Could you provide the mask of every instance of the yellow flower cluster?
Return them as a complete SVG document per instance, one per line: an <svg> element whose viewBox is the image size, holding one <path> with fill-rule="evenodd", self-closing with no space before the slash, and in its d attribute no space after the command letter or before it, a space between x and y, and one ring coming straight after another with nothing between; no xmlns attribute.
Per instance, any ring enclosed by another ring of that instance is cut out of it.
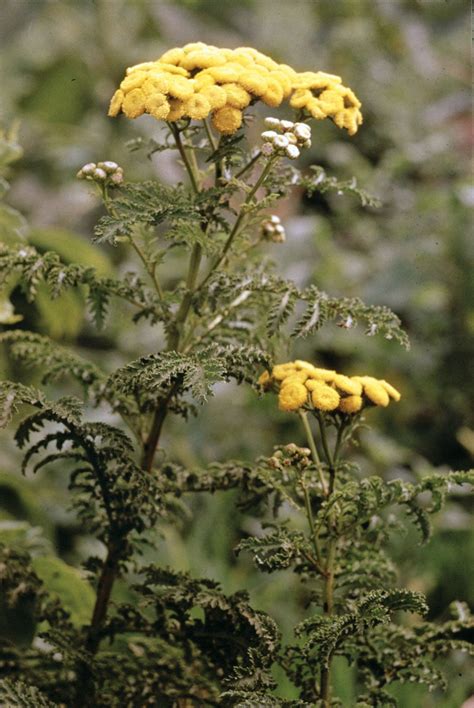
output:
<svg viewBox="0 0 474 708"><path fill-rule="evenodd" d="M306 406L313 407L319 411L340 412L348 414L358 413L366 405L388 406L391 399L399 402L401 394L390 384L384 380L378 380L369 376L355 376L349 377L332 370L317 367L306 361L297 360L274 366L271 372L266 371L259 377L258 384L265 389L275 386L279 389L279 408L284 411L295 411Z"/></svg>
<svg viewBox="0 0 474 708"><path fill-rule="evenodd" d="M184 118L199 120L211 115L214 127L222 134L234 134L242 124L242 111L251 104L259 100L272 107L277 107L286 99L295 109L303 109L316 119L331 118L338 127L347 129L352 136L362 122L359 100L350 89L343 86L340 77L320 72L297 72L287 64L279 64L267 56L250 47L224 49L198 42L169 50L156 60L142 63L127 69L126 76L110 101L109 116L116 116L121 111L129 118L137 118L145 112L160 120L175 121Z"/></svg>

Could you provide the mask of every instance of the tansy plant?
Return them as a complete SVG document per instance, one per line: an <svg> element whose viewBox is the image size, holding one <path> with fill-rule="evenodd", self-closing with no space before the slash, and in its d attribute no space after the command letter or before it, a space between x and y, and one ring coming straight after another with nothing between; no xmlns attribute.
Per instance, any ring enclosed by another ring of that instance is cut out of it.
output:
<svg viewBox="0 0 474 708"><path fill-rule="evenodd" d="M420 682L432 689L443 681L435 658L466 646L467 609L460 603L453 608L454 618L441 626L418 620L407 624L398 611L425 613L427 604L419 593L397 588L397 571L383 547L397 526L392 509L403 507L426 540L430 515L440 509L448 488L468 481L469 473L432 474L415 483L364 476L343 454L372 407L399 401L400 393L384 379L340 373L303 361L274 364L283 343L313 334L332 320L349 330L361 322L367 334L408 343L397 317L384 306L368 306L357 298L336 298L312 285L302 288L276 273L264 254L267 242L285 243L285 226L271 209L295 187L308 192L346 191L358 197L363 206L376 203L353 180L341 183L317 166L301 171L294 162L310 145L314 121L328 118L352 135L361 123L360 102L339 77L321 72L298 72L250 48L222 49L197 43L168 51L159 58L130 68L111 100L109 115L137 118L146 112L157 120L158 138L150 141L149 154L173 150L183 170L183 181L171 187L152 180L130 184L120 165L108 159L83 166L77 176L96 188L106 210L95 229L94 241L128 249L137 269L114 277L79 263L64 262L55 251L36 250L18 230L0 245L0 269L5 315L1 339L11 357L40 371L43 385L70 378L76 395L51 399L42 388L8 380L0 385L3 424L21 416L14 439L25 452L22 469L33 472L57 466L68 476L72 508L84 531L98 539L100 549L86 557L82 574L59 559L27 528L10 535L0 549L1 616L2 640L2 704L11 706L93 706L338 705L331 679L333 662L343 657L356 668L346 670L354 683L358 706L393 705L389 687L395 681ZM293 568L307 597L305 617L283 641L271 610L255 610L244 587L227 596L214 580L197 578L153 563L161 523L177 522L182 494L238 490L241 505L262 521L263 533L243 538L237 551L250 551L262 572ZM258 393L276 391L282 414L299 417L308 448L290 444L253 463L221 462L190 471L157 452L167 417L189 417L210 394L214 383L231 380L252 385ZM20 291L31 302L47 289L51 300L72 288L85 294L94 325L105 328L108 308L119 302L121 318L151 328L153 346L131 362L119 350L105 368L40 333L15 328L9 296ZM283 103L297 112L291 121L254 112L257 103L275 109ZM171 282L166 266L178 248L187 257L185 271ZM262 137L248 146L246 127L252 120ZM13 626L28 623L29 632L19 640ZM71 600L71 584L79 590L81 612Z"/></svg>

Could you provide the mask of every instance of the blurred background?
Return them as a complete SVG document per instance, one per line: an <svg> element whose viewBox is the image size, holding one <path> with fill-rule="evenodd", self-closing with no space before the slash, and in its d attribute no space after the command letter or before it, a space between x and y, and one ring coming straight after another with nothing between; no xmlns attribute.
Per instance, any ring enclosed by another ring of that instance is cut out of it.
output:
<svg viewBox="0 0 474 708"><path fill-rule="evenodd" d="M399 314L412 342L408 353L396 343L330 324L280 357L302 357L352 373L366 373L385 378L402 390L402 402L372 416L373 428L361 432L360 447L351 451L366 473L413 479L434 469L469 469L474 454L473 387L474 297L472 219L474 192L469 171L472 150L469 47L469 5L466 0L187 0L173 2L129 0L3 0L0 9L1 76L0 128L18 127L23 156L7 170L11 188L0 210L0 239L14 228L40 250L56 249L65 260L94 265L104 273L133 268L130 254L121 249L99 248L91 243L92 228L101 213L97 198L74 174L88 161L116 160L130 180L156 178L172 182L181 176L171 154L159 153L149 161L143 153L129 150L128 140L157 136L157 123L146 116L137 121L106 118L109 99L128 65L157 58L165 49L198 40L226 47L252 46L299 70L321 70L340 75L362 100L365 123L352 139L328 121L313 126L313 146L303 158L346 180L352 177L383 201L379 209L363 210L353 198L333 194L308 198L296 193L278 208L287 232L287 244L269 246L267 252L279 271L302 285L314 283L332 295L359 296L370 303L388 305ZM220 580L226 592L250 587L253 603L274 615L287 633L304 612L304 600L291 575L283 572L268 577L257 573L245 557L236 560L232 550L241 535L257 529L257 522L237 509L232 494L185 500L178 526L163 527L158 561ZM170 457L190 466L231 458L250 459L270 453L275 444L303 440L291 417L278 412L273 398L260 399L250 390L222 384L194 421L169 420L162 441ZM401 566L400 582L427 593L433 619L447 617L451 600L473 601L474 537L467 500L457 492L437 520L437 531L427 547L421 548L413 528L393 542L392 553ZM68 509L67 480L57 471L26 479L18 473L19 456L8 435L0 438L0 536L19 522L23 530L37 528L50 553L76 567L94 548L94 540L84 535ZM61 343L75 344L107 370L152 349L155 335L140 327L133 331L123 313L116 311L99 334L84 315L80 293L71 293L52 304L44 292L33 307L13 291L12 300L25 328L48 334ZM474 690L464 658L455 655L449 665L448 693L428 696L412 686L393 690L404 707L459 707ZM0 375L31 381L38 380L38 372L24 372L1 351ZM354 686L338 678L338 692L346 706L352 706ZM168 276L175 279L182 263L172 262ZM293 690L282 681L281 692L291 699ZM53 388L54 396L70 390L67 385Z"/></svg>

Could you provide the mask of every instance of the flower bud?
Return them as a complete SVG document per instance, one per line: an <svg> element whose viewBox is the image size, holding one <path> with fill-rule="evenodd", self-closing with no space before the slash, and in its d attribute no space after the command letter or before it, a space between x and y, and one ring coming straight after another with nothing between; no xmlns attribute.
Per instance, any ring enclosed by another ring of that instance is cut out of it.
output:
<svg viewBox="0 0 474 708"><path fill-rule="evenodd" d="M286 135L288 139L290 144L296 145L298 141L294 133L290 132L286 133Z"/></svg>
<svg viewBox="0 0 474 708"><path fill-rule="evenodd" d="M289 146L289 142L288 138L284 135L277 135L273 140L273 144L278 148L283 149L287 148Z"/></svg>
<svg viewBox="0 0 474 708"><path fill-rule="evenodd" d="M287 157L291 159L297 159L300 155L300 151L296 145L288 145L285 150Z"/></svg>
<svg viewBox="0 0 474 708"><path fill-rule="evenodd" d="M311 127L303 123L296 123L293 132L299 141L303 141L311 139Z"/></svg>
<svg viewBox="0 0 474 708"><path fill-rule="evenodd" d="M293 129L293 128L295 124L291 121L285 120L281 120L280 123L281 127L285 132Z"/></svg>
<svg viewBox="0 0 474 708"><path fill-rule="evenodd" d="M271 215L269 219L269 221L273 224L280 224L281 222L281 220L279 216L275 215Z"/></svg>
<svg viewBox="0 0 474 708"><path fill-rule="evenodd" d="M94 180L99 181L105 181L107 177L107 173L101 168L97 167L93 172L92 176L93 176Z"/></svg>
<svg viewBox="0 0 474 708"><path fill-rule="evenodd" d="M262 146L261 149L261 153L265 156L271 156L274 152L274 148L273 144L269 142L265 142Z"/></svg>
<svg viewBox="0 0 474 708"><path fill-rule="evenodd" d="M111 175L110 176L110 182L115 185L119 185L123 183L123 171L118 171Z"/></svg>
<svg viewBox="0 0 474 708"><path fill-rule="evenodd" d="M95 163L88 163L82 167L81 172L86 176L92 176L93 173L97 166Z"/></svg>
<svg viewBox="0 0 474 708"><path fill-rule="evenodd" d="M269 130L270 131L265 131L261 133L261 137L266 141L268 141L273 142L273 141L278 135L275 131Z"/></svg>
<svg viewBox="0 0 474 708"><path fill-rule="evenodd" d="M264 123L267 127L272 128L279 128L280 126L280 120L276 118L272 117L267 117L264 119Z"/></svg>
<svg viewBox="0 0 474 708"><path fill-rule="evenodd" d="M106 161L102 162L98 162L97 167L101 168L107 172L109 174L111 174L115 172L119 167L117 163L112 161Z"/></svg>

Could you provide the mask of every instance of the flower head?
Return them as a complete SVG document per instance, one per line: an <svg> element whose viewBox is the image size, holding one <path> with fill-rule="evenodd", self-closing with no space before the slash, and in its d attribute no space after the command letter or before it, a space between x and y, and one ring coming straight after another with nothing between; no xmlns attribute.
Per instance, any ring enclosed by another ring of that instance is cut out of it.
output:
<svg viewBox="0 0 474 708"><path fill-rule="evenodd" d="M302 409L322 411L327 413L353 415L358 413L365 408L373 405L386 407L391 399L396 401L400 400L401 394L390 384L384 380L379 380L369 376L346 376L333 370L317 367L310 363L302 360L275 365L271 371L264 372L257 381L264 390L276 389L279 393L278 399L280 410L295 411Z"/></svg>
<svg viewBox="0 0 474 708"><path fill-rule="evenodd" d="M318 120L328 117L338 126L354 134L361 123L360 102L350 89L342 85L340 77L322 72L297 72L288 65L279 64L269 57L250 47L240 47L233 50L197 42L167 51L154 61L143 62L127 69L126 74L110 103L109 115L115 117L121 112L131 119L147 113L159 120L174 121L184 118L199 120L211 115L215 129L224 134L231 134L240 128L243 119L234 110L244 111L248 105L261 101L270 107L279 107L284 100L288 100L291 106ZM297 148L309 140L307 126L289 121L281 121L292 125L298 139ZM288 156L293 159L297 154L294 149ZM216 116L217 112L224 109L224 113ZM176 100L183 102L177 106Z"/></svg>

